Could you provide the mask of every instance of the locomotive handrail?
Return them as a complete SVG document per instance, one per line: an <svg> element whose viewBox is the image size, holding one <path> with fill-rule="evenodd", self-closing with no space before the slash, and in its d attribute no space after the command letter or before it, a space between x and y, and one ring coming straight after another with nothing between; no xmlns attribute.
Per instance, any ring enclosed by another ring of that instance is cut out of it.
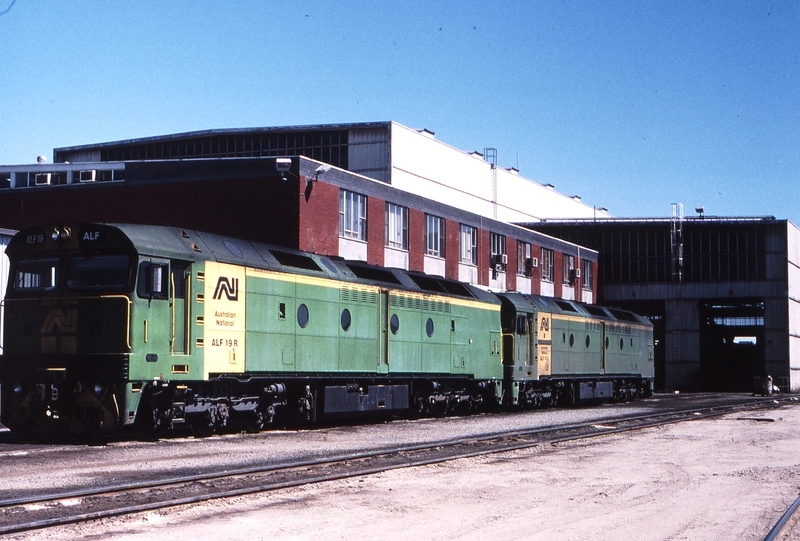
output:
<svg viewBox="0 0 800 541"><path fill-rule="evenodd" d="M172 315L171 320L170 354L174 355L175 324L175 288L174 273L170 271L170 283L171 295L170 302Z"/></svg>

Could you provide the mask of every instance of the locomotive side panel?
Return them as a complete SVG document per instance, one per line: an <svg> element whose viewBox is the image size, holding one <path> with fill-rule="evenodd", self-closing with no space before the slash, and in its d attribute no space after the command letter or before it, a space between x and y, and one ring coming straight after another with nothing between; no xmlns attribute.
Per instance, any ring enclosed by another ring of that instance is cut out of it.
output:
<svg viewBox="0 0 800 541"><path fill-rule="evenodd" d="M296 321L296 370L300 372L335 373L339 372L338 346L339 308L339 290L336 282L297 275L297 308L295 314L287 315Z"/></svg>
<svg viewBox="0 0 800 541"><path fill-rule="evenodd" d="M346 372L368 372L380 370L382 364L385 365L385 351L382 351L380 337L385 335L386 330L385 317L381 304L383 298L379 288L371 286L341 284L339 310L339 370Z"/></svg>
<svg viewBox="0 0 800 541"><path fill-rule="evenodd" d="M276 276L272 273L255 269L247 269L246 291L248 302L248 307L246 324L247 370L252 373L294 371L295 367L296 301L295 281L286 277Z"/></svg>
<svg viewBox="0 0 800 541"><path fill-rule="evenodd" d="M387 363L391 372L395 374L412 373L418 373L430 370L430 364L422 362L422 322L422 295L394 291L389 293L388 339L389 343ZM435 365L438 356L434 356L431 364Z"/></svg>

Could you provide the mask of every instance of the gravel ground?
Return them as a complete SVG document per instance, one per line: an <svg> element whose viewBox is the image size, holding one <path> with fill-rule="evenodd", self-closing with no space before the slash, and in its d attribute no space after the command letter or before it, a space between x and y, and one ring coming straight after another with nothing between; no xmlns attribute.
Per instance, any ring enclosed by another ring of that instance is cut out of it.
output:
<svg viewBox="0 0 800 541"><path fill-rule="evenodd" d="M612 436L418 468L151 513L18 535L17 539L110 539L219 538L256 540L295 539L531 539L566 540L631 539L650 540L761 540L795 498L800 486L800 405L756 414L734 414L718 419L683 423L621 436ZM100 477L133 475L124 468L153 468L165 471L198 469L214 455L216 460L236 459L242 464L281 448L289 454L302 453L297 441L304 441L303 452L381 445L381 435L391 434L391 440L425 440L435 432L469 433L482 417L327 429L302 434L302 439L287 433L198 440L172 440L158 444L122 443L96 449L76 447L75 454L100 465L86 454L115 452L119 460L93 472L88 464L77 475L87 484ZM17 493L25 469L29 478L43 486L65 486L75 483L73 464L62 479L55 473L31 473L29 460L53 458L47 450L25 452L9 448L0 453L5 468L0 488ZM530 423L526 414L497 419L497 425ZM612 407L568 412L578 416L615 413ZM623 406L620 415L633 413ZM647 402L634 407L648 409Z"/></svg>

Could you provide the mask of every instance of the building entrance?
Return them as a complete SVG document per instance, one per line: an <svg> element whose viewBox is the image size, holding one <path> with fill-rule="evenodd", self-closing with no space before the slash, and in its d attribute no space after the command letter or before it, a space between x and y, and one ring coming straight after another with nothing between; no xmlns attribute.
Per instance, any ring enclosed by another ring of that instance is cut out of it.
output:
<svg viewBox="0 0 800 541"><path fill-rule="evenodd" d="M699 303L700 327L700 363L704 389L722 392L750 392L753 388L753 377L765 377L764 318L764 299L753 300L704 300Z"/></svg>

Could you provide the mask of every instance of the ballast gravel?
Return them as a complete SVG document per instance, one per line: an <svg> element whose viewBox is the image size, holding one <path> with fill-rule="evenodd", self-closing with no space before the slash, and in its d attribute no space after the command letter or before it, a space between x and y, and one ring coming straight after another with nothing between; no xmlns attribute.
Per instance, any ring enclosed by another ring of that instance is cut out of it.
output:
<svg viewBox="0 0 800 541"><path fill-rule="evenodd" d="M339 481L113 519L54 528L42 532L16 535L17 540L105 539L126 540L178 538L191 539L306 540L396 539L605 540L761 540L797 496L800 489L800 402L772 410L683 423L626 434L558 444ZM381 439L372 433L390 433L402 440L404 430L418 435L437 427L434 421L328 429L302 434L311 449L326 441L349 441L348 448L356 446L360 437ZM183 458L196 450L198 463L186 467L198 468L203 461L232 459L237 451L257 453L251 437L248 445L230 446L231 438L158 442L161 450L170 448ZM164 455L136 468L172 469ZM0 447L0 461L17 451ZM105 446L109 458L113 447L125 454L126 445ZM124 456L120 456L118 475L124 476ZM9 477L2 476L0 490L8 487ZM147 449L129 445L136 455ZM45 486L44 476L31 475ZM477 419L456 419L469 425ZM215 456L212 447L224 454Z"/></svg>

